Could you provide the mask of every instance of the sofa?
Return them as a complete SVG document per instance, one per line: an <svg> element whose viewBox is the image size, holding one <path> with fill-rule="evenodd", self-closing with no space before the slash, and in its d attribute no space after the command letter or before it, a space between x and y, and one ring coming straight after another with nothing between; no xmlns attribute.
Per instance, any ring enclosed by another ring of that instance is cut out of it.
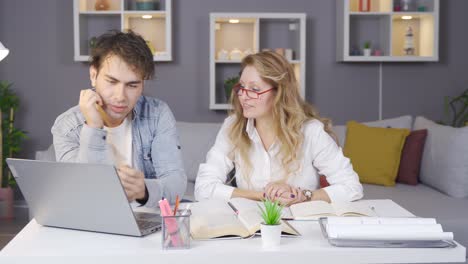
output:
<svg viewBox="0 0 468 264"><path fill-rule="evenodd" d="M421 217L431 217L436 218L438 222L442 224L444 230L454 232L455 239L464 246L468 246L468 197L462 197L458 198L449 196L436 188L432 182L424 183L424 177L420 177L420 183L416 185L410 185L398 183L393 187L388 187L370 184L363 184L364 190L364 199L391 199L414 214ZM214 143L217 133L221 127L221 123L200 123L178 122L177 126L180 138L185 169L188 179L187 188L185 198L194 200L193 191L199 164L205 161L205 155ZM411 116L404 116L385 120L363 123L369 126L380 127L405 128L412 130L415 122ZM341 146L343 147L346 139L346 126L342 125L338 125L333 128L339 140ZM434 140L431 136L432 131L429 127L426 143L424 155L434 155L425 150L430 149L430 145L429 141ZM468 147L468 127L465 127L463 133L464 142ZM466 167L466 177L468 180L468 149L465 153ZM424 166L426 161L423 157L422 166ZM421 168L421 173L425 173L424 168ZM426 167L432 168L426 164Z"/></svg>
<svg viewBox="0 0 468 264"><path fill-rule="evenodd" d="M415 186L398 183L393 187L388 187L370 184L363 184L364 190L364 199L391 199L414 214L421 217L434 217L441 223L445 231L449 231L454 232L455 239L464 246L468 246L468 198L464 197L456 198L444 193L444 188L438 188L432 181L424 182L425 177L420 177L421 182ZM185 169L188 180L186 193L184 199L194 200L194 187L199 164L205 161L206 154L214 143L217 134L221 126L221 123L201 123L177 122L177 127L181 146ZM406 128L411 130L414 124L412 116L401 117L378 121L364 123L370 126L381 127ZM48 150L36 152L36 159L43 160L56 160L52 145ZM344 146L346 135L346 126L334 126L334 130L338 137L341 146ZM423 155L430 156L435 155L426 151L430 145L429 141L434 140L431 133L439 133L435 130L428 129L428 137ZM468 126L462 133L466 140L463 144L468 145ZM424 157L422 162L422 166L430 167L424 159ZM465 151L465 157L468 157L468 151ZM425 173L424 168L421 168L421 173ZM468 167L468 159L465 166ZM468 169L466 176L468 180Z"/></svg>

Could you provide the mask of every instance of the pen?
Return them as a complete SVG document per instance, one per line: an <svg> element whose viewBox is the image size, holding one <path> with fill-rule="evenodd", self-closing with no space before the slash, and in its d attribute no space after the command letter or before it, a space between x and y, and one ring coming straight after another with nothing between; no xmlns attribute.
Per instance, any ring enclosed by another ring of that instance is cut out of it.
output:
<svg viewBox="0 0 468 264"><path fill-rule="evenodd" d="M239 212L234 205L230 202L228 202L228 204L232 209L235 213L237 216L239 213Z"/></svg>
<svg viewBox="0 0 468 264"><path fill-rule="evenodd" d="M179 196L177 194L176 196L175 205L173 213L174 217L176 215L180 202Z"/></svg>
<svg viewBox="0 0 468 264"><path fill-rule="evenodd" d="M100 105L96 103L96 108L104 122L108 124L112 123L111 122L111 121L108 115L107 114ZM96 88L92 87L94 88L91 88L92 91L96 92Z"/></svg>

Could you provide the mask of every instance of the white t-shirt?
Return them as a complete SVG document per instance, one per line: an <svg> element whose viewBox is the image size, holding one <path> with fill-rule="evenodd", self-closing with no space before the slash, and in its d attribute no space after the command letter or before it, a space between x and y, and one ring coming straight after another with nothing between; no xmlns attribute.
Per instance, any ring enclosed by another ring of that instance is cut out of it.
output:
<svg viewBox="0 0 468 264"><path fill-rule="evenodd" d="M106 142L107 142L110 148L113 162L116 166L127 165L133 168L132 151L132 127L130 119L130 115L129 117L125 118L123 122L119 126L111 128L104 126L104 128L107 132Z"/></svg>

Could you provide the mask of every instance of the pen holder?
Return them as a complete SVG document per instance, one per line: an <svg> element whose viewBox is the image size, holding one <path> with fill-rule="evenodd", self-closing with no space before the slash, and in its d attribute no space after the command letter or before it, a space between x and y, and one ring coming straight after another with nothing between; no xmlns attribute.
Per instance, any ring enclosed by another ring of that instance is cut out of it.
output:
<svg viewBox="0 0 468 264"><path fill-rule="evenodd" d="M180 210L173 216L162 216L162 250L173 249L189 249L190 247L191 234L190 231L190 222L191 210Z"/></svg>

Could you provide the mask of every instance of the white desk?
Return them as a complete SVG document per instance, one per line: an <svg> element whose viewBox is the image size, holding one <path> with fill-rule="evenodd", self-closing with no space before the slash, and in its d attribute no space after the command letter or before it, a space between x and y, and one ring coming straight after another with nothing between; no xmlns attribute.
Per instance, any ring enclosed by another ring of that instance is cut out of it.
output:
<svg viewBox="0 0 468 264"><path fill-rule="evenodd" d="M303 236L299 238L282 238L281 246L278 250L268 251L262 249L260 237L243 240L238 239L234 240L193 241L191 250L161 251L161 232L141 238L130 237L45 227L38 224L33 219L0 253L0 263L36 263L42 260L37 258L31 259L32 256L57 256L63 258L48 258L45 263L83 263L98 262L102 263L112 259L112 263L186 263L190 264L201 263L233 263L237 264L244 263L350 263L418 263L441 262L465 262L466 252L464 246L448 249L415 249L403 248L399 249L377 248L338 248L329 245L322 235L319 226L316 221L291 221L292 225L296 227ZM390 200L370 200L364 201L375 207L379 216L400 217L412 216L412 214ZM74 256L85 256L86 260Z"/></svg>

